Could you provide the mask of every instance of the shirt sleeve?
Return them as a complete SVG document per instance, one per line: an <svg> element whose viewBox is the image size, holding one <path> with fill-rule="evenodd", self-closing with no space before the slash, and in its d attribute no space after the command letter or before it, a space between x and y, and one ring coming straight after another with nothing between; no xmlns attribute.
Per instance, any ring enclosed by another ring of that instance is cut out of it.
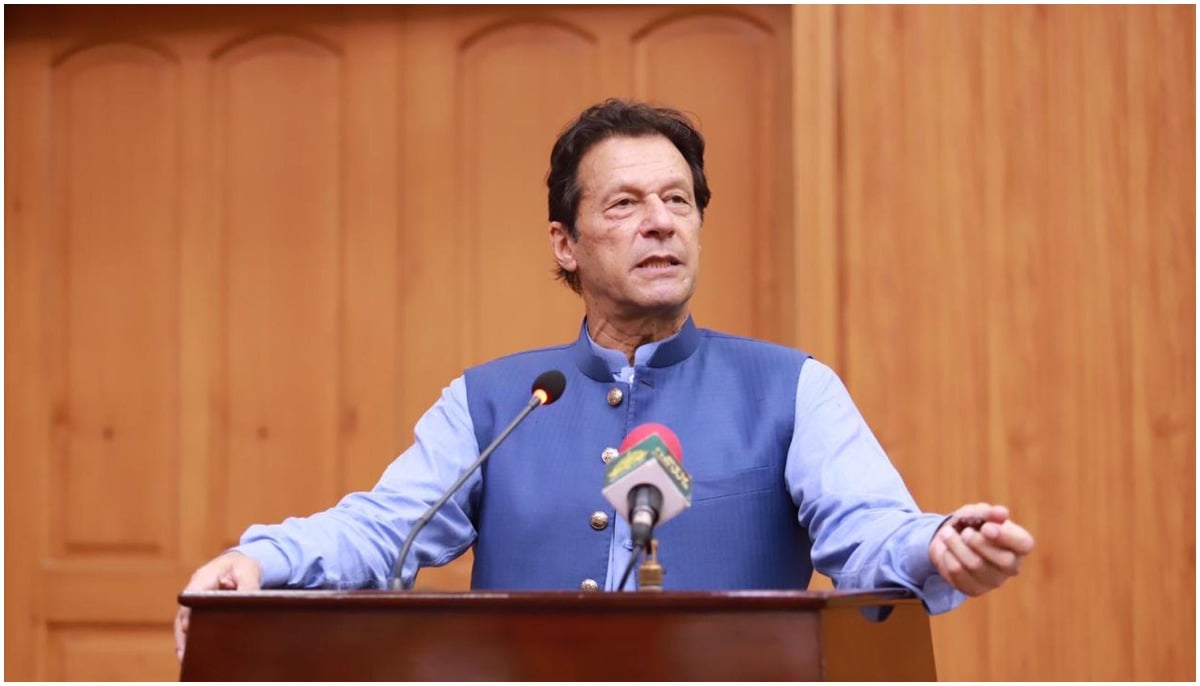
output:
<svg viewBox="0 0 1200 686"><path fill-rule="evenodd" d="M928 548L945 516L921 513L903 481L853 403L845 386L829 367L811 358L803 365L797 386L795 429L787 457L786 478L802 526L806 527L813 542L812 557L815 568L843 589L906 588L918 596L931 614L947 612L966 598L939 576L929 559Z"/></svg>
<svg viewBox="0 0 1200 686"><path fill-rule="evenodd" d="M398 555L410 529L429 506L441 496L478 457L479 451L467 405L465 381L461 376L450 383L436 404L424 414L415 427L415 443L389 465L372 491L349 494L330 510L302 518L289 518L280 524L250 526L235 548L263 565L263 587L338 588L387 587ZM413 580L419 567L444 565L465 551L477 537L471 516L483 481L477 471L418 534L401 574L407 585Z"/></svg>

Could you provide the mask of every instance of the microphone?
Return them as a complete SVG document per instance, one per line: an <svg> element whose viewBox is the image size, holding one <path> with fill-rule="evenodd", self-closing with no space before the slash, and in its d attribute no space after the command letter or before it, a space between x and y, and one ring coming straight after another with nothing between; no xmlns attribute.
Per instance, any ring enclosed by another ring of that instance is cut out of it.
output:
<svg viewBox="0 0 1200 686"><path fill-rule="evenodd" d="M536 408L556 401L565 390L566 380L564 373L557 370L549 370L539 375L532 384L530 400L522 410L492 442L486 447L475 461L443 495L432 505L425 512L412 527L400 552L393 570L390 586L391 590L403 590L402 571L409 551L418 533L453 495L522 421Z"/></svg>
<svg viewBox="0 0 1200 686"><path fill-rule="evenodd" d="M660 424L648 423L634 428L621 443L621 455L607 465L603 494L623 518L630 522L635 549L648 547L655 526L672 518L691 505L691 478L681 466L682 452L678 437L668 428Z"/></svg>

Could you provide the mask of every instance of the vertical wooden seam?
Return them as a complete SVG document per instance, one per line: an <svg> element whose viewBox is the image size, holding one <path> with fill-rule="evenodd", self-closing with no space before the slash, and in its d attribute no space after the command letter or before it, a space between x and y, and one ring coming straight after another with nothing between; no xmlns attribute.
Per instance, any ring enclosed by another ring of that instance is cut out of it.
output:
<svg viewBox="0 0 1200 686"><path fill-rule="evenodd" d="M841 224L843 179L840 79L840 8L794 7L792 11L792 108L793 126L792 151L793 201L792 231L793 301L796 309L791 335L793 344L814 354L844 374L845 354L843 305L845 244Z"/></svg>

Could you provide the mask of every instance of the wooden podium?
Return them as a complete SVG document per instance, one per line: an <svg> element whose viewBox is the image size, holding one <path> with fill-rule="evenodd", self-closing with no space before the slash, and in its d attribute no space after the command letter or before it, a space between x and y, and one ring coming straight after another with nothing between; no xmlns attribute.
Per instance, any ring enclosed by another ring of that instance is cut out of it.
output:
<svg viewBox="0 0 1200 686"><path fill-rule="evenodd" d="M211 592L180 595L180 603L193 609L181 680L364 680L469 681L534 680L597 681L936 680L928 618L920 603L901 592L672 592L652 593L518 592L424 593L377 591L266 591L253 593ZM883 622L866 618L888 614Z"/></svg>

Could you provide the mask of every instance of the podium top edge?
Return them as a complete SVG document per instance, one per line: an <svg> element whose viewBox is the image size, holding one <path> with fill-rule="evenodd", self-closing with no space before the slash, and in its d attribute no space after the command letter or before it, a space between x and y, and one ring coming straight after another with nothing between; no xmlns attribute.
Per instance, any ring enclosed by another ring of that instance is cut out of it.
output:
<svg viewBox="0 0 1200 686"><path fill-rule="evenodd" d="M690 610L735 610L740 608L762 610L767 608L812 610L828 607L858 607L920 603L911 593L902 589L878 589L859 591L729 591L703 592L697 591L625 592L543 591L479 591L461 592L366 590L264 590L248 592L216 591L181 593L178 597L179 604L194 608L265 606L301 606L308 607L339 606L475 608L498 607L535 609L614 608L629 609L638 608Z"/></svg>

